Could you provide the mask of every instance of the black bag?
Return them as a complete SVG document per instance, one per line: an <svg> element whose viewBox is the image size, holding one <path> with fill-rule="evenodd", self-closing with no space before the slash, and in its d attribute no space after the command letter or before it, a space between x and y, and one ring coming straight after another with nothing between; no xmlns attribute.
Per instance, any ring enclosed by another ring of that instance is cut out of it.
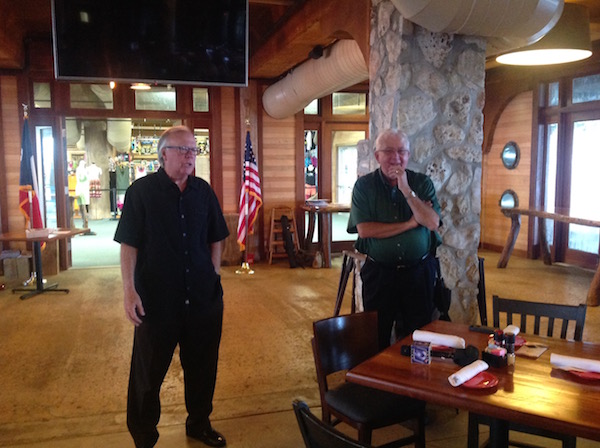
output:
<svg viewBox="0 0 600 448"><path fill-rule="evenodd" d="M436 279L434 287L434 304L439 311L440 315L439 319L446 321L451 321L449 314L448 314L451 302L451 290L445 286L445 282L441 275L441 270L439 260L440 259L436 258L436 266L437 272Z"/></svg>

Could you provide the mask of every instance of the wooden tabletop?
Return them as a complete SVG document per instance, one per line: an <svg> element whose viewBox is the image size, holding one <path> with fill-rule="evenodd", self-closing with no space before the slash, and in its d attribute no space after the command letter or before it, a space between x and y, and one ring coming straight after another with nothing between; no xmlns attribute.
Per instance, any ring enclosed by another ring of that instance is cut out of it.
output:
<svg viewBox="0 0 600 448"><path fill-rule="evenodd" d="M543 342L550 347L539 359L531 359L518 356L514 368L491 368L487 370L499 378L498 386L490 389L468 389L463 386L453 387L448 381L448 376L461 368L452 361L434 358L430 365L412 364L409 357L401 355L399 346L413 342L410 336L349 371L347 375L348 381L446 406L455 407L509 421L517 421L528 425L552 429L556 431L595 440L600 440L600 380L583 380L568 372L552 368L549 354L554 353L596 359L600 359L600 345L588 343L568 341L522 334L528 342ZM467 325L441 321L436 321L423 328L426 330L463 337L468 345L473 345L482 350L487 344L488 335L470 331Z"/></svg>
<svg viewBox="0 0 600 448"><path fill-rule="evenodd" d="M65 239L79 234L90 233L90 228L83 229L75 228L70 229L64 228L60 228L58 229L53 229L52 232L47 235L39 236L33 236L27 235L26 231L10 232L0 234L0 241L4 241L8 242L13 241L33 241L46 242L58 239Z"/></svg>

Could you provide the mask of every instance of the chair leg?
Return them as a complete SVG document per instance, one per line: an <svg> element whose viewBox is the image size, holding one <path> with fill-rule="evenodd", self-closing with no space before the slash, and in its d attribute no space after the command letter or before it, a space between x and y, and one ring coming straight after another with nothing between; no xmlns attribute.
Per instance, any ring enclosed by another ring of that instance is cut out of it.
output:
<svg viewBox="0 0 600 448"><path fill-rule="evenodd" d="M415 448L425 448L426 444L425 437L425 413L421 413L417 418L415 432Z"/></svg>
<svg viewBox="0 0 600 448"><path fill-rule="evenodd" d="M363 443L369 445L371 444L372 436L372 429L364 426L365 425L359 425L358 428L358 440Z"/></svg>
<svg viewBox="0 0 600 448"><path fill-rule="evenodd" d="M342 265L341 274L339 282L338 289L334 311L334 316L338 316L340 312L346 288L349 277L353 269L353 260L345 254L344 255Z"/></svg>
<svg viewBox="0 0 600 448"><path fill-rule="evenodd" d="M576 448L576 437L574 436L565 436L565 438L563 440L563 448Z"/></svg>

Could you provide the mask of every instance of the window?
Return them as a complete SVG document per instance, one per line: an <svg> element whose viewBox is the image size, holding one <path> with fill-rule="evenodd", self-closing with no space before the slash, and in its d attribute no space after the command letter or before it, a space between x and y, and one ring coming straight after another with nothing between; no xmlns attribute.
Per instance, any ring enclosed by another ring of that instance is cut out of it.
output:
<svg viewBox="0 0 600 448"><path fill-rule="evenodd" d="M548 84L548 106L558 106L559 104L559 83L557 82L553 82Z"/></svg>
<svg viewBox="0 0 600 448"><path fill-rule="evenodd" d="M193 88L193 112L209 112L209 96L207 88Z"/></svg>
<svg viewBox="0 0 600 448"><path fill-rule="evenodd" d="M600 100L600 74L596 75L583 77L573 79L573 92L572 103L580 103Z"/></svg>
<svg viewBox="0 0 600 448"><path fill-rule="evenodd" d="M50 82L33 82L34 100L34 107L37 108L43 109L52 107L51 95Z"/></svg>
<svg viewBox="0 0 600 448"><path fill-rule="evenodd" d="M366 93L345 93L339 92L337 93L333 93L332 98L332 113L335 115L353 115L355 114L366 115Z"/></svg>
<svg viewBox="0 0 600 448"><path fill-rule="evenodd" d="M319 100L315 98L309 105L304 108L304 113L308 115L318 115L319 113Z"/></svg>
<svg viewBox="0 0 600 448"><path fill-rule="evenodd" d="M163 87L159 86L157 87L153 87L149 90L135 90L135 106L136 110L172 111L176 111L176 90L170 86Z"/></svg>
<svg viewBox="0 0 600 448"><path fill-rule="evenodd" d="M113 91L108 84L82 84L70 83L70 107L76 109L100 109L113 110Z"/></svg>

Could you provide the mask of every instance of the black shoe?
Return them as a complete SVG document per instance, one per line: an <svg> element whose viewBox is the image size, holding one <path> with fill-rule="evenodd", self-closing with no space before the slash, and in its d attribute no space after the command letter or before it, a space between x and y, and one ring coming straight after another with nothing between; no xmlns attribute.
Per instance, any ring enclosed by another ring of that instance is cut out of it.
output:
<svg viewBox="0 0 600 448"><path fill-rule="evenodd" d="M221 434L210 427L201 431L197 431L191 430L186 428L186 435L191 438L198 440L209 446L214 447L226 447L226 441L222 434Z"/></svg>

